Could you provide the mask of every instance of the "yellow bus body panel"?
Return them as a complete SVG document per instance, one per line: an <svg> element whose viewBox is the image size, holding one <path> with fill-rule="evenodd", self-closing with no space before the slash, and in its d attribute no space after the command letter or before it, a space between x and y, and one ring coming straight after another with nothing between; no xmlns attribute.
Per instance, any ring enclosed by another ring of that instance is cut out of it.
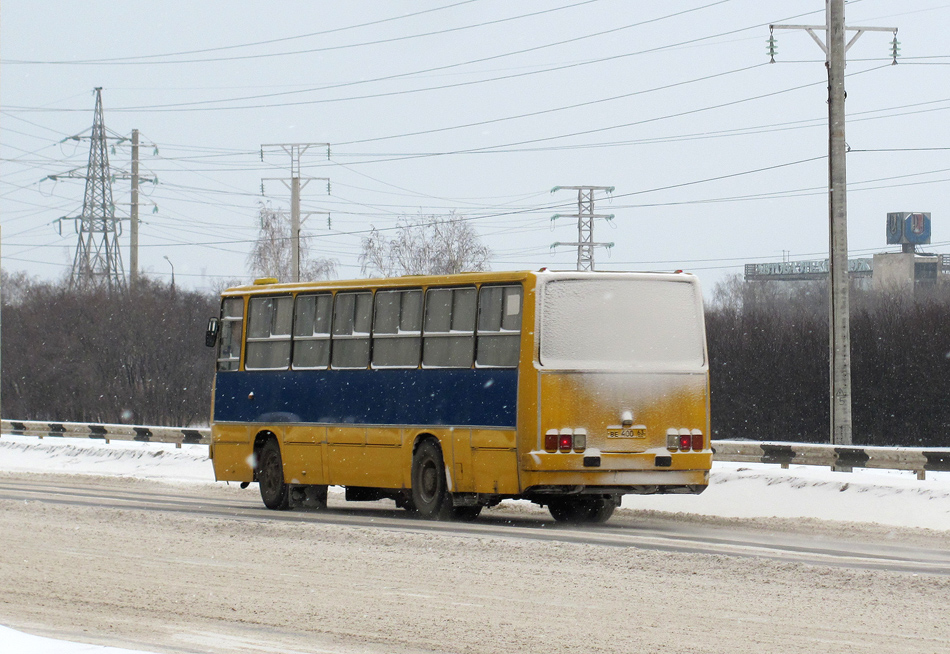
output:
<svg viewBox="0 0 950 654"><path fill-rule="evenodd" d="M520 492L516 432L512 430L496 430L472 429L471 436L472 475L474 479L474 491L478 493L493 494L516 494Z"/></svg>
<svg viewBox="0 0 950 654"><path fill-rule="evenodd" d="M607 452L640 452L655 448L666 448L667 429L697 429L708 435L707 376L704 372L689 374L588 372L554 373L541 372L541 435L552 429L585 429L587 433L587 447ZM632 427L646 432L645 436L633 438L608 438L608 428L620 429L624 411L632 415ZM543 450L543 441L539 441L534 449Z"/></svg>
<svg viewBox="0 0 950 654"><path fill-rule="evenodd" d="M254 474L252 457L253 449L250 437L251 427L245 425L223 424L212 424L211 435L212 433L213 464L216 480L221 481L253 481Z"/></svg>
<svg viewBox="0 0 950 654"><path fill-rule="evenodd" d="M403 477L400 465L402 458L403 430L398 428L384 428L368 427L365 432L366 443L364 450L363 465L367 481L364 485L368 486L386 488L399 488L403 486Z"/></svg>
<svg viewBox="0 0 950 654"><path fill-rule="evenodd" d="M272 428L267 430L275 433L282 444L281 448L285 479L290 483L320 485L328 483L324 462L324 453L326 449L326 428L318 425L284 425L280 429Z"/></svg>

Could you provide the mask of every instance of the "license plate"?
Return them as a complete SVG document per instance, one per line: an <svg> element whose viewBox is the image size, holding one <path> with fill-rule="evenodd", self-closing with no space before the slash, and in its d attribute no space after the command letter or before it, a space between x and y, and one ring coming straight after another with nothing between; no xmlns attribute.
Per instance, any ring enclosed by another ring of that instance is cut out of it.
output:
<svg viewBox="0 0 950 654"><path fill-rule="evenodd" d="M647 431L645 427L634 427L632 428L616 428L607 430L607 438L645 438L647 434Z"/></svg>

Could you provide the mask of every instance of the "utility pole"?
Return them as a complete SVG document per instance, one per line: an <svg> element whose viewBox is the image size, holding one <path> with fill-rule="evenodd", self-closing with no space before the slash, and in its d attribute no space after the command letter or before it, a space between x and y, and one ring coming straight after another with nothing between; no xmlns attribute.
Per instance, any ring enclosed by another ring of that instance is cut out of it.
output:
<svg viewBox="0 0 950 654"><path fill-rule="evenodd" d="M844 76L846 52L865 31L893 32L892 56L896 65L897 49L897 28L875 27L847 27L845 22L844 0L826 0L826 25L770 25L769 53L774 64L775 44L774 29L805 30L826 54L826 65L828 77L829 139L829 300L830 416L830 439L833 444L850 445L852 441L852 414L847 223L847 208L845 120L845 99ZM856 32L850 40L845 43L847 31ZM825 30L824 42L815 32Z"/></svg>
<svg viewBox="0 0 950 654"><path fill-rule="evenodd" d="M328 160L330 155L330 143L298 143L296 144L264 144L261 148L261 158L263 162L264 147L278 147L291 156L291 176L289 180L285 178L263 178L262 181L280 181L291 190L291 214L292 282L300 282L300 245L301 215L323 214L329 216L329 212L318 212L312 211L300 213L300 192L310 181L319 180L327 182L327 194L330 194L330 178L301 177L301 159L304 153L311 147L326 147Z"/></svg>
<svg viewBox="0 0 950 654"><path fill-rule="evenodd" d="M133 129L131 140L131 196L130 219L130 285L133 289L138 281L139 264L138 260L139 236L139 129Z"/></svg>
<svg viewBox="0 0 950 654"><path fill-rule="evenodd" d="M594 253L594 247L613 247L615 243L593 242L593 222L597 217L612 221L614 214L599 215L594 213L594 191L603 191L610 195L614 190L614 186L557 186L552 189L552 193L564 189L578 191L578 210L576 214L555 214L551 220L562 218L576 218L578 226L578 242L556 242L551 247L556 247L560 245L577 247L577 271L591 271L595 270Z"/></svg>

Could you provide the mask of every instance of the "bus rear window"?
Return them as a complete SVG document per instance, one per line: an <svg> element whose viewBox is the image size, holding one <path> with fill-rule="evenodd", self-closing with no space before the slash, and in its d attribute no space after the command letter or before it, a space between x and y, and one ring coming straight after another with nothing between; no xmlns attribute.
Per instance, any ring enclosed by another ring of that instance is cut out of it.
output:
<svg viewBox="0 0 950 654"><path fill-rule="evenodd" d="M693 283L658 279L621 278L611 279L566 279L550 281L544 285L540 329L540 362L542 366L560 369L603 369L696 370L705 364L703 317L699 286Z"/></svg>

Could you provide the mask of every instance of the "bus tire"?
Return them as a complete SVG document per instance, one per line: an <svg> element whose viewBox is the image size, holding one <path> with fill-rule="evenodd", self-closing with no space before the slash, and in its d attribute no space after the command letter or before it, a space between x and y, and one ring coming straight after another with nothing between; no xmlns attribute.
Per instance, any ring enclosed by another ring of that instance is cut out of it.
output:
<svg viewBox="0 0 950 654"><path fill-rule="evenodd" d="M463 522L470 522L475 520L480 514L483 507L479 504L474 506L458 506L453 508L452 515L453 520Z"/></svg>
<svg viewBox="0 0 950 654"><path fill-rule="evenodd" d="M555 521L578 524L582 523L587 524L602 523L607 521L612 515L617 504L615 498L591 497L568 497L551 500L548 504L548 508Z"/></svg>
<svg viewBox="0 0 950 654"><path fill-rule="evenodd" d="M290 487L284 482L282 460L279 445L275 439L271 438L265 442L257 457L258 465L256 474L263 503L268 509L277 510L284 510L290 507Z"/></svg>
<svg viewBox="0 0 950 654"><path fill-rule="evenodd" d="M448 491L442 451L436 441L428 438L420 442L413 455L411 475L411 505L415 513L424 519L437 520L446 520L452 516L452 500Z"/></svg>

